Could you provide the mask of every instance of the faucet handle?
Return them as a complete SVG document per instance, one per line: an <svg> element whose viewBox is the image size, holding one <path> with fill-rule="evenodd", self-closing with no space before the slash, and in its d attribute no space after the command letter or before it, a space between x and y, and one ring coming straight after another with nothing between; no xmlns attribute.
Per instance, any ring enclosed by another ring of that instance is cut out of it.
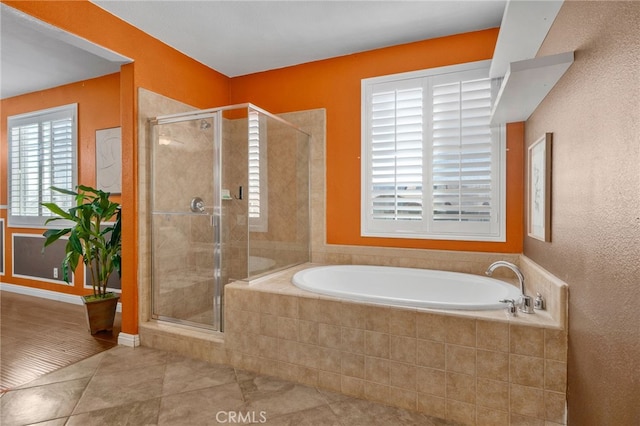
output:
<svg viewBox="0 0 640 426"><path fill-rule="evenodd" d="M535 299L534 304L534 309L539 310L546 310L546 302L540 293L538 292Z"/></svg>
<svg viewBox="0 0 640 426"><path fill-rule="evenodd" d="M499 302L507 304L506 308L506 312L508 316L516 317L517 315L516 303L514 299L501 299L503 300L499 300Z"/></svg>
<svg viewBox="0 0 640 426"><path fill-rule="evenodd" d="M519 305L519 310L524 313L531 314L535 313L534 312L533 301L533 297L529 296L523 294L520 298Z"/></svg>

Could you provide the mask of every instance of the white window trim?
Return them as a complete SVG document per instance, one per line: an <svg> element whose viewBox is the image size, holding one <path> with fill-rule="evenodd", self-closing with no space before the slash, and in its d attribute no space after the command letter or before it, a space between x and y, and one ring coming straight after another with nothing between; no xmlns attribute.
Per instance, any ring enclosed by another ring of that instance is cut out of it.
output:
<svg viewBox="0 0 640 426"><path fill-rule="evenodd" d="M72 115L72 139L71 141L72 151L71 155L72 183L70 190L74 190L77 184L78 172L77 162L78 140L78 104L74 103L57 107L11 116L7 118L7 134L8 156L7 178L8 186L8 201L7 210L8 226L13 227L32 228L61 227L64 221L57 221L45 227L44 222L53 215L52 214L33 216L14 215L11 207L12 193L13 188L12 179L11 131L12 127L27 125L40 120L39 117L48 116L52 116L57 114L68 113ZM43 206L43 212L47 210Z"/></svg>
<svg viewBox="0 0 640 426"><path fill-rule="evenodd" d="M500 242L506 242L506 129L504 125L495 130L499 132L499 146L494 147L492 168L500 166L500 171L497 177L497 188L493 186L492 191L499 204L495 216L496 221L491 232L479 234L460 229L463 223L440 223L437 227L451 229L440 229L436 232L432 229L430 220L418 221L378 221L374 224L367 213L370 207L371 189L369 184L371 171L371 156L369 130L369 119L371 112L369 99L371 86L388 83L438 76L450 73L456 73L480 69L489 69L491 60L463 64L364 79L361 82L361 236L369 237L446 240ZM431 167L424 171L428 176L422 190L430 195L424 199L430 199L431 189Z"/></svg>

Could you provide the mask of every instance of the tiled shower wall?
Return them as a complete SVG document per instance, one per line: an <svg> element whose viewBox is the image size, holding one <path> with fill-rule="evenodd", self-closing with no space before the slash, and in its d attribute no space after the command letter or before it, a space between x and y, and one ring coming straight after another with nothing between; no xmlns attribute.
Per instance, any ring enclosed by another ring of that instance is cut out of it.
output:
<svg viewBox="0 0 640 426"><path fill-rule="evenodd" d="M154 196L152 209L155 213L153 224L154 242L153 250L156 288L154 292L156 311L159 315L183 319L211 322L213 305L213 229L208 216L190 213L190 205L192 197L202 197L205 207L212 209L212 167L213 161L212 128L202 128L200 119L158 126L160 133L165 132L172 142L168 145L158 145L155 149L155 174L151 188Z"/></svg>
<svg viewBox="0 0 640 426"><path fill-rule="evenodd" d="M246 167L239 166L248 164L247 135L247 119L222 119L223 142L221 146L222 152L222 188L230 191L232 200L222 200L221 229L221 250L223 258L221 266L221 281L226 284L230 280L246 278L248 265L247 251L248 241L248 218L246 214L248 207L247 197L241 200L237 198L239 187L248 181L248 171Z"/></svg>
<svg viewBox="0 0 640 426"><path fill-rule="evenodd" d="M309 233L310 225L308 220L309 200L308 195L309 189L308 144L298 139L302 134L274 119L260 115L260 144L265 151L260 167L266 178L261 189L262 201L267 207L268 225L259 231L249 229L247 221L248 177L247 122L247 118L223 119L222 187L229 190L234 199L222 201L222 227L223 283L236 279L244 279L249 275L261 272L260 267L250 268L254 263L247 258L247 248L251 257L261 259L273 269L309 260ZM244 200L238 200L239 186L244 186Z"/></svg>
<svg viewBox="0 0 640 426"><path fill-rule="evenodd" d="M139 313L142 322L148 321L151 317L151 299L152 257L151 236L152 232L151 225L151 184L152 180L151 171L151 145L148 139L149 126L147 120L152 117L189 111L195 109L191 107L142 88L138 92L138 145L139 149L138 156L138 186L139 190L138 211L139 222L138 273Z"/></svg>
<svg viewBox="0 0 640 426"><path fill-rule="evenodd" d="M266 142L266 168L260 170L266 170L266 183L268 214L268 228L260 230L252 230L250 234L250 254L256 258L271 259L274 263L274 268L281 268L285 266L309 261L310 250L309 191L309 145L308 136L275 119L263 117L261 140ZM306 112L288 114L287 118L300 127L305 128L311 123L304 117L311 116Z"/></svg>
<svg viewBox="0 0 640 426"><path fill-rule="evenodd" d="M170 138L173 143L157 146L155 159L156 177L151 176L152 147L147 135L149 128L146 118L154 116L188 111L192 108L140 88L139 104L140 112L140 198L140 216L148 219L140 223L140 282L148 285L140 286L145 315L150 315L151 292L149 284L151 280L151 260L153 255L156 281L155 304L157 314L165 316L210 323L212 318L213 292L213 234L208 216L188 214L192 197L202 197L207 208L212 206L212 170L213 148L211 142L213 129L203 129L199 120L159 126L160 131ZM151 228L150 215L152 211L164 213L156 215L153 222L155 229ZM152 233L155 233L154 246L150 247Z"/></svg>
<svg viewBox="0 0 640 426"><path fill-rule="evenodd" d="M139 92L139 218L139 284L140 318L143 323L151 318L151 259L154 252L160 260L156 265L158 276L167 278L166 287L173 287L184 294L186 290L180 287L180 269L194 270L213 263L213 235L205 218L195 217L183 222L166 216L153 249L151 245L151 147L148 140L148 117L193 111L192 107L141 88ZM266 130L270 149L285 145L287 149L270 153L269 169L270 215L269 232L251 232L251 255L275 262L276 267L308 260L309 225L306 214L298 214L308 210L308 168L291 165L307 164L308 149L299 149L295 134L275 120L268 119ZM157 165L163 176L167 177L164 187L160 184L155 190L160 197L156 204L167 207L188 206L192 196L201 196L207 206L212 206L212 189L198 187L212 183L211 167L200 162L210 160L211 137L204 138L199 120L182 125L170 136L178 141L203 141L195 149L185 152L186 144L177 144L169 148L179 154L183 161L177 161L176 156L167 156L164 163ZM247 277L247 247L249 235L247 231L246 198L242 200L237 199L222 201L222 250L224 257L221 273L223 283ZM246 118L225 118L222 123L223 139L223 188L230 190L232 195L237 196L239 186L246 181L246 167L235 167L236 164L247 164L247 129ZM301 127L319 129L318 134L324 134L324 110L310 112L292 113L284 119L292 119ZM173 294L166 297L168 309ZM181 190L175 187L180 184L187 184ZM324 145L323 137L316 142ZM178 198L164 198L172 194Z"/></svg>
<svg viewBox="0 0 640 426"><path fill-rule="evenodd" d="M266 174L266 185L261 187L263 204L267 206L268 225L260 231L250 230L247 216L248 208L247 168L242 166L248 164L247 135L247 118L223 119L222 166L222 187L229 190L233 199L222 201L222 282L226 283L261 272L260 259L271 269L275 269L309 260L309 222L306 213L309 209L309 197L308 144L297 142L300 133L274 119L260 115L260 142L267 150L261 164L261 172ZM239 186L244 186L244 199L238 199ZM257 268L251 269L252 262L247 255L257 260Z"/></svg>

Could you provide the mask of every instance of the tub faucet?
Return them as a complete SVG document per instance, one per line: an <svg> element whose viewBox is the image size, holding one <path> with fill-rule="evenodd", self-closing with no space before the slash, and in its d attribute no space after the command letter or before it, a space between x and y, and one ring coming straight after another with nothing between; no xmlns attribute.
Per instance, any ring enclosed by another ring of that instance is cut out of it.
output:
<svg viewBox="0 0 640 426"><path fill-rule="evenodd" d="M531 296L527 296L525 292L524 276L520 270L515 264L505 261L496 261L490 265L486 272L486 276L492 276L494 270L500 267L505 267L511 270L515 273L518 278L521 292L521 295L519 303L519 311L526 313L534 313L533 304L533 300Z"/></svg>

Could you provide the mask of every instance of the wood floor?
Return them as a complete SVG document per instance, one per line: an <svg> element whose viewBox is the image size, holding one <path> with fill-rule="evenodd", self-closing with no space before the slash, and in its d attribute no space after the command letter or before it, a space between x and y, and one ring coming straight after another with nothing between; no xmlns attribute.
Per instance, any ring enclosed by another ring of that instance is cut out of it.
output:
<svg viewBox="0 0 640 426"><path fill-rule="evenodd" d="M3 291L0 294L1 307L0 316L0 393L29 382L43 375L91 356L117 345L117 335L120 330L121 316L117 313L113 332L101 332L93 336L88 332L83 306L70 304Z"/></svg>

